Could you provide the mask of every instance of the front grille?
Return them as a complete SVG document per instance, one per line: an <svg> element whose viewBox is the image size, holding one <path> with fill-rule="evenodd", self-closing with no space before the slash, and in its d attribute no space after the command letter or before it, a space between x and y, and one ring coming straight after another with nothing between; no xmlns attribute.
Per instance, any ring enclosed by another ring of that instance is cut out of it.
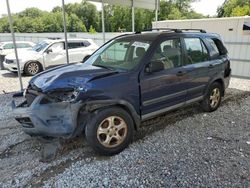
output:
<svg viewBox="0 0 250 188"><path fill-rule="evenodd" d="M14 63L14 60L5 59L5 63L7 64L11 64Z"/></svg>
<svg viewBox="0 0 250 188"><path fill-rule="evenodd" d="M30 118L28 117L24 117L20 118L14 118L21 124L22 124L23 127L28 128L34 128L34 126Z"/></svg>

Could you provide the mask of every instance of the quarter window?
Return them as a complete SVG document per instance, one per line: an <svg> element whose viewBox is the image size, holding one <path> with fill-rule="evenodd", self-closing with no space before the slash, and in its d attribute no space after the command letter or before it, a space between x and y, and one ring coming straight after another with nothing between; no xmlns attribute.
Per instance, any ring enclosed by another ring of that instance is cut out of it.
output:
<svg viewBox="0 0 250 188"><path fill-rule="evenodd" d="M191 64L203 62L208 60L209 58L208 52L203 42L198 38L184 38L184 43L185 41L186 48L188 59L188 64Z"/></svg>
<svg viewBox="0 0 250 188"><path fill-rule="evenodd" d="M209 38L205 39L210 43L211 47L210 55L211 57L215 57L220 55L220 53L218 49L216 44L215 43L213 39Z"/></svg>

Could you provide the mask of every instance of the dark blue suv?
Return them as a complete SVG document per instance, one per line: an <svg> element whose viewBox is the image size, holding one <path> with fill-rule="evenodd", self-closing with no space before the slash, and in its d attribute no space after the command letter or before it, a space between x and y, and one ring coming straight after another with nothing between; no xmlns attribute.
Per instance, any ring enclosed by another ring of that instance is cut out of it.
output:
<svg viewBox="0 0 250 188"><path fill-rule="evenodd" d="M17 107L13 101L13 110L16 120L21 123L24 131L29 134L46 137L52 137L71 138L84 132L87 140L94 150L105 155L110 155L118 153L128 146L132 138L133 132L139 129L142 122L171 110L182 107L191 103L198 102L205 111L212 112L218 108L229 82L231 71L227 51L218 35L199 30L196 31L173 29L145 32L125 35L112 39L101 47L83 63L68 65L48 70L33 77L24 93L26 100Z"/></svg>

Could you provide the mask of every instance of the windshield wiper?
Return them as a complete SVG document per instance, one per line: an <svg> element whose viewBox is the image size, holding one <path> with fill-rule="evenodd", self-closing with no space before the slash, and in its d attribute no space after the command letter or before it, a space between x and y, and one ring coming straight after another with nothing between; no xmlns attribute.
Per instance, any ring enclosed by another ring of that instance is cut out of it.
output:
<svg viewBox="0 0 250 188"><path fill-rule="evenodd" d="M110 70L116 70L112 67L110 67L98 64L93 64L93 66L104 68Z"/></svg>

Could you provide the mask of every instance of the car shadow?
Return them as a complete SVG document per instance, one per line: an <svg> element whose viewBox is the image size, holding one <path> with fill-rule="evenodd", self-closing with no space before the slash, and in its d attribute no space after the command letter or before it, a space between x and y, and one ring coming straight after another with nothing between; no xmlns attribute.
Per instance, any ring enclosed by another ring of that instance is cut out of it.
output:
<svg viewBox="0 0 250 188"><path fill-rule="evenodd" d="M14 78L18 77L18 74L14 72L8 72L0 74L4 77Z"/></svg>

